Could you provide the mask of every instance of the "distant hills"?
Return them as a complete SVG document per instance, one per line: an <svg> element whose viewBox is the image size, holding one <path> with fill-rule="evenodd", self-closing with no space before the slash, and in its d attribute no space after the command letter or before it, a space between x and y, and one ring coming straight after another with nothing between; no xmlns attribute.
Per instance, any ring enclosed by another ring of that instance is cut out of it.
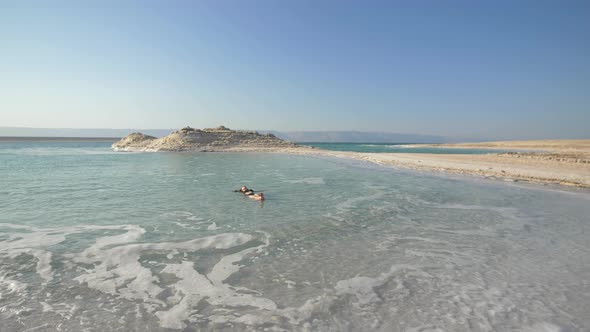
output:
<svg viewBox="0 0 590 332"><path fill-rule="evenodd" d="M285 132L268 131L285 140L297 142L338 142L361 143L441 143L449 141L442 136L407 134L380 132L341 131L307 131ZM267 131L260 131L265 134Z"/></svg>
<svg viewBox="0 0 590 332"><path fill-rule="evenodd" d="M298 142L348 142L352 143L356 142L369 143L442 143L450 141L442 136L377 132L345 131L305 131L283 132L277 131L259 130L260 133L273 133L278 137L289 141ZM122 138L133 132L141 132L147 135L158 137L166 136L176 129L84 129L62 128L37 128L15 127L0 127L0 136L25 137L79 137L84 138L91 137L96 138L103 137Z"/></svg>

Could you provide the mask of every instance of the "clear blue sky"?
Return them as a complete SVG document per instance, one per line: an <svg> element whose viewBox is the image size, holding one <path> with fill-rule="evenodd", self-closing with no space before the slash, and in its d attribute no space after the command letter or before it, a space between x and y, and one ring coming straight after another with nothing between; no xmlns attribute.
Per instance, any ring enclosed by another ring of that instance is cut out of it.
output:
<svg viewBox="0 0 590 332"><path fill-rule="evenodd" d="M261 0L243 1L0 1L0 126L99 128L178 128L186 125L206 127L222 124L241 129L381 131L499 139L528 138L590 138L590 1L341 1Z"/></svg>

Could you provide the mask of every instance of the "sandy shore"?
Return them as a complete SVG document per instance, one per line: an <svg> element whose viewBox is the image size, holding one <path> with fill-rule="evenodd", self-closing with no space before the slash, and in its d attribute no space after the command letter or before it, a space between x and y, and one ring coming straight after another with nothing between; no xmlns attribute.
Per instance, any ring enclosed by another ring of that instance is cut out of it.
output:
<svg viewBox="0 0 590 332"><path fill-rule="evenodd" d="M527 152L477 155L457 154L380 153L369 153L330 151L304 147L298 148L241 149L231 149L231 151L260 151L310 155L317 155L368 161L380 165L421 170L440 171L461 174L467 174L508 181L525 181L543 183L552 183L573 186L590 188L590 140L555 140L551 141L525 141L432 145L417 145L422 146L453 148L459 147L470 148L510 149L533 151L538 152Z"/></svg>
<svg viewBox="0 0 590 332"><path fill-rule="evenodd" d="M435 170L461 174L470 174L513 181L525 181L545 183L555 183L583 187L590 187L590 164L564 161L558 161L554 159L543 159L530 156L500 155L481 155L415 154L387 154L383 155L371 154L360 158L379 164L417 169Z"/></svg>
<svg viewBox="0 0 590 332"><path fill-rule="evenodd" d="M524 150L533 151L544 151L558 153L578 153L588 155L590 155L590 139L586 140L540 140L518 141L503 141L491 142L469 143L443 144L418 144L415 146L422 147L458 148L492 149Z"/></svg>
<svg viewBox="0 0 590 332"><path fill-rule="evenodd" d="M160 145L150 148L132 143L124 143L120 148L113 145L114 149L122 151L164 151L241 152L263 152L326 156L366 161L385 166L420 170L439 171L460 174L467 174L508 181L524 181L565 185L590 188L590 140L552 140L518 141L450 144L416 144L416 147L496 149L516 152L480 154L432 154L410 153L368 153L341 151L332 151L290 144L262 144L258 134L250 134L256 136L253 144L251 139L241 145L225 144L185 147L182 140L171 145L165 141ZM224 133L237 134L227 129ZM181 134L174 132L170 137ZM262 137L267 140L275 138Z"/></svg>

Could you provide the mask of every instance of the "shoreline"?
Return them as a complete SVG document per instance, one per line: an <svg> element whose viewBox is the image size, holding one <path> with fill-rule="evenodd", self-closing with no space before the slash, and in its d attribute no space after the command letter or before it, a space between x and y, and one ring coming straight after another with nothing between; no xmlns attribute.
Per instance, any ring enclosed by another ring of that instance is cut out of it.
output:
<svg viewBox="0 0 590 332"><path fill-rule="evenodd" d="M214 150L218 152L252 152L283 153L295 155L322 156L341 158L364 161L387 167L427 171L442 172L461 175L469 175L487 179L494 179L509 182L517 182L521 181L544 184L556 184L573 187L590 188L590 158L584 153L561 152L554 150L548 153L510 153L475 155L471 154L434 154L412 153L372 153L324 150L315 148L300 147L292 148L233 148Z"/></svg>
<svg viewBox="0 0 590 332"><path fill-rule="evenodd" d="M299 145L282 146L278 145L207 145L200 147L186 146L175 144L152 147L144 146L113 146L114 151L177 152L239 152L282 153L296 155L323 156L370 162L377 165L396 168L441 172L462 175L470 175L488 179L496 179L508 182L522 181L545 184L556 184L573 187L590 188L590 140L538 140L536 141L517 141L449 144L415 144L414 147L500 149L511 152L480 154L437 154L415 153L377 153L327 150Z"/></svg>
<svg viewBox="0 0 590 332"><path fill-rule="evenodd" d="M542 152L542 151L560 153L569 151L573 151L586 154L590 154L590 139L572 139L570 140L531 140L509 141L497 141L470 143L458 143L416 144L413 146L420 147L445 148L470 149L496 149L519 150Z"/></svg>
<svg viewBox="0 0 590 332"><path fill-rule="evenodd" d="M565 165L558 161L546 163L540 163L532 160L528 163L519 163L516 157L497 155L463 155L390 153L360 153L356 152L336 153L324 150L318 153L298 152L294 154L317 155L330 156L365 161L388 167L427 171L445 172L455 174L477 176L483 178L514 182L522 181L546 184L556 184L584 188L590 188L590 163L577 168L578 165Z"/></svg>

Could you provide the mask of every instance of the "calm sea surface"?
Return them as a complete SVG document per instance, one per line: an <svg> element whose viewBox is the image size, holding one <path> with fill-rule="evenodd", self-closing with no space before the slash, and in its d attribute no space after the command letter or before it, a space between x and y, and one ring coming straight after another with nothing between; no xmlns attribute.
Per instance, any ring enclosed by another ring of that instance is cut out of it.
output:
<svg viewBox="0 0 590 332"><path fill-rule="evenodd" d="M454 148L442 148L420 147L414 144L398 143L298 143L301 144L327 150L360 152L375 153L418 153L441 154L483 154L509 152L509 150L489 149Z"/></svg>
<svg viewBox="0 0 590 332"><path fill-rule="evenodd" d="M199 330L330 331L590 331L590 193L586 192L386 169L362 163L334 159L273 154L207 153L114 153L105 142L0 143L0 331L195 331ZM263 205L231 191L244 184L268 196Z"/></svg>

